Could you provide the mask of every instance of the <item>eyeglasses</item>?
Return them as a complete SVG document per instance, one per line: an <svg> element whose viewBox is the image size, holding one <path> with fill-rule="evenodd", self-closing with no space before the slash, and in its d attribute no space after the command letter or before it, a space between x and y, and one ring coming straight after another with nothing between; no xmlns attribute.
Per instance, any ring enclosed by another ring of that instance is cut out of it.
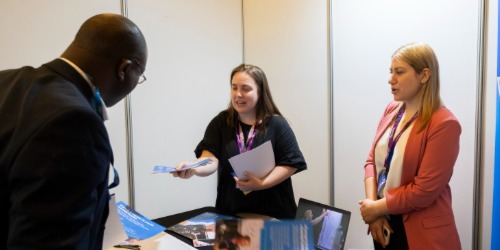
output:
<svg viewBox="0 0 500 250"><path fill-rule="evenodd" d="M144 74L143 72L140 76L140 81L139 79L138 84L140 84L146 81L147 79L145 75ZM140 60L135 59L131 59L131 61L135 62L141 70L142 73L143 71L144 73L145 69L143 69L139 61Z"/></svg>

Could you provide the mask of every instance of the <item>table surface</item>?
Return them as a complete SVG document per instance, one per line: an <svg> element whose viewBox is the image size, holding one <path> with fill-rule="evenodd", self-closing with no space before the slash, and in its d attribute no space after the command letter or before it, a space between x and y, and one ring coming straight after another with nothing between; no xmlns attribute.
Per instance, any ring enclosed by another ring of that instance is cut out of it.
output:
<svg viewBox="0 0 500 250"><path fill-rule="evenodd" d="M203 207L200 208L184 212L168 216L155 219L153 221L167 228L174 225L206 212L210 212L220 214L225 214L218 210L214 207ZM236 214L229 215L239 218L243 218L247 219L254 218L274 220L274 218L262 215L250 213L240 213ZM193 246L192 239L190 239L181 235L171 231L166 230L164 231L173 236L191 246ZM213 246L207 246L203 247L197 247L197 249L204 250L213 249Z"/></svg>

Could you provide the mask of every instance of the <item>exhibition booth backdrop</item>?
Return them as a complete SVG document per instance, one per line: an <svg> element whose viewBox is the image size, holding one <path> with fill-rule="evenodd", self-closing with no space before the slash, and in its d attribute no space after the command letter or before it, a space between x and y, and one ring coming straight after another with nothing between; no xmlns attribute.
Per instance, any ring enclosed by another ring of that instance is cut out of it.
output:
<svg viewBox="0 0 500 250"><path fill-rule="evenodd" d="M229 74L234 67L243 62L255 64L263 68L268 76L273 97L294 130L310 169L293 177L295 196L333 205L353 212L345 248L372 248L371 237L366 235L366 226L359 215L357 201L364 197L363 180L363 166L375 132L376 125L385 106L392 98L387 82L391 54L401 45L415 41L426 42L434 48L441 64L442 96L446 106L453 111L462 124L461 149L452 180L453 203L463 248L490 249L494 151L498 6L496 1L408 1L386 0L373 2L368 0L349 1L271 0L203 0L79 1L51 0L36 2L25 0L0 1L0 30L4 34L0 42L0 69L31 65L36 67L60 55L70 42L82 22L93 14L108 12L125 14L140 26L148 41L149 57L145 74L149 80L139 86L128 98L110 109L110 120L106 122L115 152L115 165L120 172L122 183L115 191L118 199L133 205L136 210L152 219L205 206L213 206L216 194L216 176L180 180L166 174L150 174L154 165L174 165L181 161L193 160L195 147L202 137L207 123L229 103Z"/></svg>

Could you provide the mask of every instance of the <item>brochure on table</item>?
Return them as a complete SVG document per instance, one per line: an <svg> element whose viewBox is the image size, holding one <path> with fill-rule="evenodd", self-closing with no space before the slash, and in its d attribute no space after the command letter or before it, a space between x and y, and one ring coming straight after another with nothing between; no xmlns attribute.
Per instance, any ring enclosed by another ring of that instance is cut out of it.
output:
<svg viewBox="0 0 500 250"><path fill-rule="evenodd" d="M300 250L314 250L312 222L305 220L274 220L252 219L240 219L238 220L218 220L216 224L216 239L214 245L214 249L230 249L233 247L239 247L236 249L255 250L293 249Z"/></svg>
<svg viewBox="0 0 500 250"><path fill-rule="evenodd" d="M123 225L123 227L129 239L143 240L154 236L161 232L163 232L166 228L154 222L140 214L130 207L123 202L119 201L116 205L118 214Z"/></svg>
<svg viewBox="0 0 500 250"><path fill-rule="evenodd" d="M150 246L152 247L142 249L196 249L174 237L164 232L166 228L156 223L145 217L133 209L123 202L115 202L115 196L113 195L109 202L109 213L104 234L103 249L113 249L114 246L119 245L124 245L135 244L143 246Z"/></svg>
<svg viewBox="0 0 500 250"><path fill-rule="evenodd" d="M167 230L171 231L188 238L193 240L193 246L198 247L207 246L211 246L214 244L215 236L215 225L217 220L226 219L236 219L236 217L209 212L205 212L167 228Z"/></svg>

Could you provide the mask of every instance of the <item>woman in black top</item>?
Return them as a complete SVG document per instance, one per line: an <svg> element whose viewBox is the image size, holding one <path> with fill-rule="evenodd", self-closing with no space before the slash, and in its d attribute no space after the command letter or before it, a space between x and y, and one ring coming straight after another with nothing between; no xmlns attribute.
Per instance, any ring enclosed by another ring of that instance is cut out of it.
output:
<svg viewBox="0 0 500 250"><path fill-rule="evenodd" d="M252 65L242 64L234 69L231 74L231 100L228 108L217 115L208 125L204 137L197 147L195 153L198 158L211 158L212 162L202 167L180 170L190 162L180 163L177 167L178 171L172 174L176 177L189 178L194 175L201 176L207 176L218 170L218 180L216 208L222 212L230 214L243 213L255 213L276 218L294 218L297 208L294 196L291 178L292 175L307 168L304 158L300 150L294 134L288 123L282 116L272 99L266 76L260 68ZM258 146L271 140L276 165L268 175L261 179L255 177L249 172L245 174L248 179L243 180L233 176L234 171L228 159Z"/></svg>

